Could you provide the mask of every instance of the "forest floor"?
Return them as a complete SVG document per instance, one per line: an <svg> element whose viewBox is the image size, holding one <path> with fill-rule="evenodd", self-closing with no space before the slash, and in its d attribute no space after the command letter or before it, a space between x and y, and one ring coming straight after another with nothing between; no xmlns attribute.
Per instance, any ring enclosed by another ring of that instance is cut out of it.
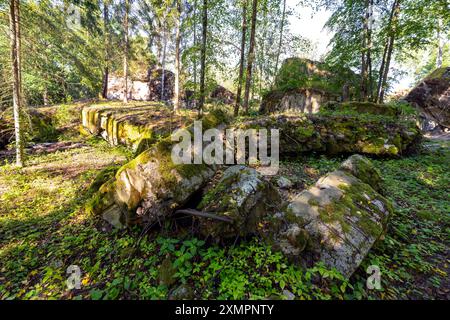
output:
<svg viewBox="0 0 450 320"><path fill-rule="evenodd" d="M125 148L113 148L100 139L79 136L76 132L78 117L69 112L60 124L65 133L59 136L60 146L52 149L53 144L37 146L28 159L28 166L20 170L7 162L0 165L0 299L162 299L178 297L184 287L184 297L203 299L283 299L292 294L297 299L450 299L450 201L448 197L450 152L450 141L439 139L425 140L419 153L399 159L373 159L383 176L386 196L394 202L395 213L391 219L387 235L370 253L349 281L345 281L338 273L317 265L311 269L301 269L256 239L247 239L228 247L211 244L188 233L175 235L170 224L157 228L142 236L140 228L119 231L111 229L98 217L88 216L84 211L84 205L99 185L99 173L111 172L132 156ZM345 157L329 158L313 155L289 161L289 165L300 167L298 179L310 186L323 174L336 168ZM366 290L366 267L377 264L381 270L382 290ZM67 269L72 264L81 268L81 289L67 289Z"/></svg>

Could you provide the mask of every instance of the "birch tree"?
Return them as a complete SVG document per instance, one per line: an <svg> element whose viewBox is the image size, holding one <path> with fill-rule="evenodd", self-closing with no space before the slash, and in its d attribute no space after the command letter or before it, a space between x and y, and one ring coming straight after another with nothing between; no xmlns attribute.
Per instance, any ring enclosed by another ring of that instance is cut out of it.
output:
<svg viewBox="0 0 450 320"><path fill-rule="evenodd" d="M11 59L12 77L13 103L14 125L15 138L16 158L16 165L21 168L24 164L24 143L21 125L22 105L22 90L21 67L21 44L20 21L20 4L19 0L10 0L10 10L9 14L10 26L10 37Z"/></svg>
<svg viewBox="0 0 450 320"><path fill-rule="evenodd" d="M255 44L256 23L257 15L257 10L258 2L257 0L253 0L252 9L251 27L250 40L248 56L247 60L246 81L245 86L244 99L243 106L245 114L248 114L249 108L249 101L250 91L252 80L252 71L253 63L255 56L254 50Z"/></svg>

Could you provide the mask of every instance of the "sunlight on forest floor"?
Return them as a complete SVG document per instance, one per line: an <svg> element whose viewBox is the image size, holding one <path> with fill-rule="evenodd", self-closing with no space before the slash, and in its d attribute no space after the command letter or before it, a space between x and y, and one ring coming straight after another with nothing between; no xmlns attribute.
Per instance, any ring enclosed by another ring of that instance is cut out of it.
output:
<svg viewBox="0 0 450 320"><path fill-rule="evenodd" d="M426 146L420 154L397 159L374 159L385 180L386 195L395 202L395 209L386 238L371 251L353 277L347 282L338 274L319 265L312 269L303 270L290 263L282 256L256 240L248 240L228 248L206 243L187 234L175 239L171 231L162 229L153 231L136 246L140 228L124 231L111 230L99 217L87 216L82 208L94 191L90 187L100 170L123 163L130 155L122 148L113 148L97 138L76 138L83 141L83 147L52 153L30 155L27 168L19 169L9 164L0 165L0 299L21 298L115 299L119 298L166 299L175 288L185 284L193 288L193 298L210 298L237 299L282 298L282 290L290 290L298 299L439 298L449 298L449 210L448 187L450 183L448 164L450 153L447 142L425 141ZM321 175L338 167L345 157L329 158L312 156L284 162L301 186L309 186ZM380 265L383 291L369 291L365 287L367 265ZM82 286L80 290L68 291L66 285L66 270L69 265L79 265L82 271ZM173 266L165 270L168 263Z"/></svg>

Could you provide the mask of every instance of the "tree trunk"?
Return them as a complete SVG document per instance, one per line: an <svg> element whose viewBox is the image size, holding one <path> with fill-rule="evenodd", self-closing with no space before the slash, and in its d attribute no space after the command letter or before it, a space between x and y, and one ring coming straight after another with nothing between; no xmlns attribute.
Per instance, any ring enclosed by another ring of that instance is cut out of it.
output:
<svg viewBox="0 0 450 320"><path fill-rule="evenodd" d="M383 54L382 62L380 68L379 72L379 76L375 101L377 103L379 102L379 98L381 90L382 83L384 72L386 61L387 54L389 49L389 42L390 44L389 37L386 42Z"/></svg>
<svg viewBox="0 0 450 320"><path fill-rule="evenodd" d="M47 84L44 84L43 99L44 106L48 106L49 104L48 95L48 91Z"/></svg>
<svg viewBox="0 0 450 320"><path fill-rule="evenodd" d="M384 96L388 77L390 66L390 62L391 62L395 39L396 25L397 21L400 11L400 0L395 0L393 7L393 11L392 22L391 27L386 58L385 67L383 72L380 90L378 98L378 103L384 103Z"/></svg>
<svg viewBox="0 0 450 320"><path fill-rule="evenodd" d="M102 97L103 99L107 99L108 88L109 74L109 67L107 66L104 67L104 72L102 84Z"/></svg>
<svg viewBox="0 0 450 320"><path fill-rule="evenodd" d="M373 0L370 0L369 5L368 31L367 46L367 57L368 79L368 90L369 94L368 94L370 101L373 101L373 84L372 63L372 43L373 21Z"/></svg>
<svg viewBox="0 0 450 320"><path fill-rule="evenodd" d="M252 81L252 69L254 57L255 37L256 26L257 10L257 0L253 0L251 25L250 42L247 63L246 81L245 85L244 100L243 107L246 115L248 114L249 108L249 102L250 88Z"/></svg>
<svg viewBox="0 0 450 320"><path fill-rule="evenodd" d="M238 85L237 89L235 105L234 110L234 116L238 116L240 104L241 104L241 97L243 78L245 58L245 45L246 41L247 23L247 10L248 0L244 0L243 4L242 13L242 23L241 46L241 50L240 61L239 72Z"/></svg>
<svg viewBox="0 0 450 320"><path fill-rule="evenodd" d="M19 0L10 0L10 38L12 70L13 84L12 88L13 90L13 105L14 123L15 135L16 157L16 165L20 167L24 166L24 154L23 147L24 142L22 138L21 123L22 104L21 73L21 61L20 56L21 52L20 35L20 6Z"/></svg>
<svg viewBox="0 0 450 320"><path fill-rule="evenodd" d="M174 96L174 112L178 111L180 106L180 47L181 35L180 31L181 23L181 0L177 0L177 18L175 21L176 34L175 37L175 73Z"/></svg>
<svg viewBox="0 0 450 320"><path fill-rule="evenodd" d="M360 93L362 101L367 101L368 92L367 88L368 80L368 49L369 27L369 12L370 2L369 0L365 0L365 8L363 24L362 50L361 53L361 76Z"/></svg>
<svg viewBox="0 0 450 320"><path fill-rule="evenodd" d="M167 38L166 33L165 26L164 24L163 37L163 45L162 60L161 64L162 68L161 79L161 100L164 101L166 100L165 93L165 68L166 58L167 42Z"/></svg>
<svg viewBox="0 0 450 320"><path fill-rule="evenodd" d="M379 95L378 99L378 103L384 103L384 97L387 81L390 65L393 49L394 42L394 38L390 36L389 42L386 60L385 67L382 78L381 86Z"/></svg>
<svg viewBox="0 0 450 320"><path fill-rule="evenodd" d="M193 43L195 50L193 58L193 77L194 85L193 89L194 93L193 97L194 99L194 105L197 98L197 0L195 0L194 3L194 9L193 16L194 14L193 20L194 18L193 29ZM196 105L193 106L196 107Z"/></svg>
<svg viewBox="0 0 450 320"><path fill-rule="evenodd" d="M443 59L443 53L444 41L442 35L441 28L442 30L442 23L443 25L442 19L439 19L438 22L437 38L438 42L438 49L436 62L436 66L437 68L441 68L442 67Z"/></svg>
<svg viewBox="0 0 450 320"><path fill-rule="evenodd" d="M199 110L199 115L203 114L203 110L205 99L205 89L206 57L207 34L207 4L208 6L207 0L203 0L203 9L202 7L203 12L202 17L202 45L201 50L200 73L200 87Z"/></svg>
<svg viewBox="0 0 450 320"><path fill-rule="evenodd" d="M286 6L286 0L283 1L283 2L282 21L281 19L280 34L279 43L277 53L275 67L274 71L274 75L272 83L272 85L274 85L276 78L276 74L278 70L279 59L281 52L283 35L283 31L285 22Z"/></svg>
<svg viewBox="0 0 450 320"><path fill-rule="evenodd" d="M107 0L103 0L103 15L104 31L103 29L104 35L104 50L105 50L103 83L102 90L102 98L107 99L108 85L109 77L110 51L110 43L109 20L109 4Z"/></svg>
<svg viewBox="0 0 450 320"><path fill-rule="evenodd" d="M375 102L379 103L379 99L382 85L385 68L386 64L386 60L389 49L390 39L389 35L388 35L384 49L382 61L379 72L379 76L377 88L376 97ZM396 2L394 2L391 10L389 19L388 28L390 31L391 27L397 0L394 1Z"/></svg>
<svg viewBox="0 0 450 320"><path fill-rule="evenodd" d="M125 12L123 24L124 30L124 56L123 60L124 78L124 92L123 101L126 105L128 102L128 55L129 47L128 30L128 26L129 4L129 0L125 0Z"/></svg>

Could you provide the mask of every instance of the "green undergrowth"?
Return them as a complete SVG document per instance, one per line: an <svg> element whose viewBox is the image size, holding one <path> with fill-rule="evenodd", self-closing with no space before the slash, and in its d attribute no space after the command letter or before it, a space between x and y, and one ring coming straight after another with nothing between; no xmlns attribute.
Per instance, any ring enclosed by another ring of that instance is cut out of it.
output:
<svg viewBox="0 0 450 320"><path fill-rule="evenodd" d="M373 159L383 178L384 195L394 202L394 211L386 237L370 253L354 276L347 282L336 272L317 265L310 269L301 269L256 239L242 240L235 245L224 246L208 243L187 231L176 236L171 225L153 230L140 239L141 228L118 231L112 229L99 218L86 214L83 208L98 186L131 156L119 148L112 148L98 139L88 139L85 147L51 154L31 156L27 168L18 169L8 164L0 166L0 295L1 299L167 299L181 284L192 288L192 299L284 299L286 292L292 293L296 299L344 299L445 298L448 294L449 201L448 197L449 173L449 145L437 145L418 154L400 159ZM309 156L283 163L296 173L296 185L306 187L313 184L320 176L337 168L345 157L331 158ZM381 270L382 290L366 290L366 267L377 264ZM68 290L66 270L72 264L81 268L81 289Z"/></svg>

